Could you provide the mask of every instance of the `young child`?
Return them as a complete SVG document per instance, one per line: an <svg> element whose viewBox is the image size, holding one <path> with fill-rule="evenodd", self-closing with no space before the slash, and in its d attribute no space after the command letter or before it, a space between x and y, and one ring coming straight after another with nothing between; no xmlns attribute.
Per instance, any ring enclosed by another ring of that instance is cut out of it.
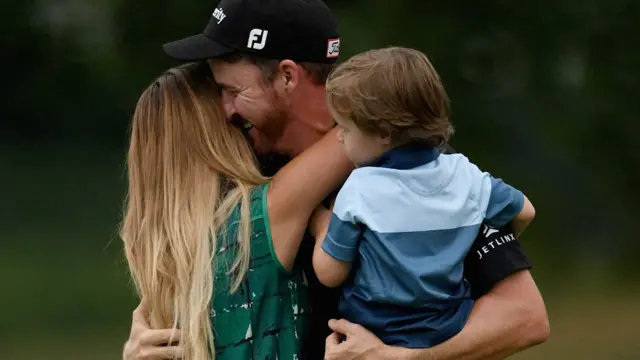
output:
<svg viewBox="0 0 640 360"><path fill-rule="evenodd" d="M330 287L340 286L347 279L353 266L353 278L345 284L340 304L340 312L347 320L363 325L388 344L412 348L431 347L450 338L462 329L473 306L468 284L463 277L463 261L479 231L482 223L498 228L510 223L516 233L521 233L534 217L534 208L523 193L482 171L461 154L444 155L440 150L453 134L449 101L438 75L425 55L413 49L393 47L365 52L344 62L330 75L327 85L329 109L341 129L339 137L348 155L358 168L352 173L338 194L332 211L319 209L312 220L311 229L317 239L313 259L314 268L321 282Z"/></svg>

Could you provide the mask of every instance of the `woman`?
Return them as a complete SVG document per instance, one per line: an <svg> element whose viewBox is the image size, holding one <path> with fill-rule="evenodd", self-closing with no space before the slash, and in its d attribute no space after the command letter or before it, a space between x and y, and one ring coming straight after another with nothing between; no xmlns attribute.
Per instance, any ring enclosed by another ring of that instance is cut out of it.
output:
<svg viewBox="0 0 640 360"><path fill-rule="evenodd" d="M200 360L214 357L219 360L261 358L300 358L305 329L305 314L308 310L304 274L294 262L309 219L315 207L346 178L351 166L333 131L281 170L271 179L262 176L252 150L240 130L226 122L219 99L219 93L206 63L196 63L171 69L155 80L143 93L135 110L128 156L129 188L125 215L121 233L129 266L139 294L149 310L151 328L180 328L179 344L185 360Z"/></svg>

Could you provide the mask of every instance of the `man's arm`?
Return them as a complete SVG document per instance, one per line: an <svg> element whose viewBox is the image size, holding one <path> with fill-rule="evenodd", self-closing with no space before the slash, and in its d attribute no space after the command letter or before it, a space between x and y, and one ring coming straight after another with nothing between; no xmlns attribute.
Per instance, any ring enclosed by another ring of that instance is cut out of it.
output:
<svg viewBox="0 0 640 360"><path fill-rule="evenodd" d="M449 340L430 349L418 350L387 348L392 358L437 360L486 360L501 359L545 341L549 335L549 326L547 312L541 295L529 271L531 265L509 225L498 230L484 225L465 261L465 276L470 283L473 297L477 299L469 319L461 332Z"/></svg>
<svg viewBox="0 0 640 360"><path fill-rule="evenodd" d="M545 341L549 335L549 324L544 302L528 270L531 266L518 241L507 227L500 230L483 226L483 230L466 259L465 264L465 275L471 284L472 296L478 299L468 320L462 331L448 341L428 349L408 349L385 346L363 327L351 324L343 320L330 324L333 330L344 334L348 328L347 341L337 344L337 336L332 334L327 340L327 359L346 359L356 356L366 355L367 359L464 360L485 360L502 359L508 356Z"/></svg>
<svg viewBox="0 0 640 360"><path fill-rule="evenodd" d="M461 332L449 340L430 349L410 349L386 347L382 351L384 359L447 360L486 360L503 359L527 348L545 342L549 335L549 325L546 310L541 296L528 270L523 270L501 281L487 294L481 297L476 303L466 325Z"/></svg>
<svg viewBox="0 0 640 360"><path fill-rule="evenodd" d="M549 335L549 327L545 307L539 292L528 270L522 270L501 281L492 290L477 301L464 329L451 339L434 347L425 349L410 349L386 346L368 330L361 326L344 320L330 321L329 325L334 332L326 340L325 360L366 359L383 360L499 360L545 341ZM347 339L342 343L337 333L346 335Z"/></svg>

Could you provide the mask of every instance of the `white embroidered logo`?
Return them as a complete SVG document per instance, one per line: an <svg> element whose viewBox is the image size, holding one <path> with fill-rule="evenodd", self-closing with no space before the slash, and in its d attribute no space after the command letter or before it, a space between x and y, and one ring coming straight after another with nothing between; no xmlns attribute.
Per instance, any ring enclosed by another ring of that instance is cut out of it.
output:
<svg viewBox="0 0 640 360"><path fill-rule="evenodd" d="M256 29L251 30L248 40L247 47L259 50L263 49L265 46L268 34L268 30Z"/></svg>
<svg viewBox="0 0 640 360"><path fill-rule="evenodd" d="M484 229L482 231L486 238L488 238L493 234L499 232L499 230L495 229L483 224Z"/></svg>
<svg viewBox="0 0 640 360"><path fill-rule="evenodd" d="M216 8L213 13L212 16L219 21L216 23L219 24L226 18L226 15L221 8Z"/></svg>
<svg viewBox="0 0 640 360"><path fill-rule="evenodd" d="M336 58L339 56L340 40L341 39L329 39L327 45L327 50L326 54L327 58Z"/></svg>

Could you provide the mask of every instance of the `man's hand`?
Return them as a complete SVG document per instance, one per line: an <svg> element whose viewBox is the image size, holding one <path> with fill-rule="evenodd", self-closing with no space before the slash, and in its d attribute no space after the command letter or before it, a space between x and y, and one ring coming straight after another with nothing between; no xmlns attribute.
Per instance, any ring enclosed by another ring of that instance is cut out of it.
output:
<svg viewBox="0 0 640 360"><path fill-rule="evenodd" d="M385 346L376 336L360 325L354 324L343 319L339 320L329 320L329 326L334 332L326 338L325 360L345 360L368 359L383 359L382 353L384 352ZM341 343L341 335L346 336L346 340Z"/></svg>
<svg viewBox="0 0 640 360"><path fill-rule="evenodd" d="M123 354L123 360L153 360L180 359L182 355L181 347L173 345L168 345L170 341L174 344L179 341L179 334L175 333L172 329L152 330L147 320L148 311L143 301L141 303L133 312L130 336L124 347Z"/></svg>

